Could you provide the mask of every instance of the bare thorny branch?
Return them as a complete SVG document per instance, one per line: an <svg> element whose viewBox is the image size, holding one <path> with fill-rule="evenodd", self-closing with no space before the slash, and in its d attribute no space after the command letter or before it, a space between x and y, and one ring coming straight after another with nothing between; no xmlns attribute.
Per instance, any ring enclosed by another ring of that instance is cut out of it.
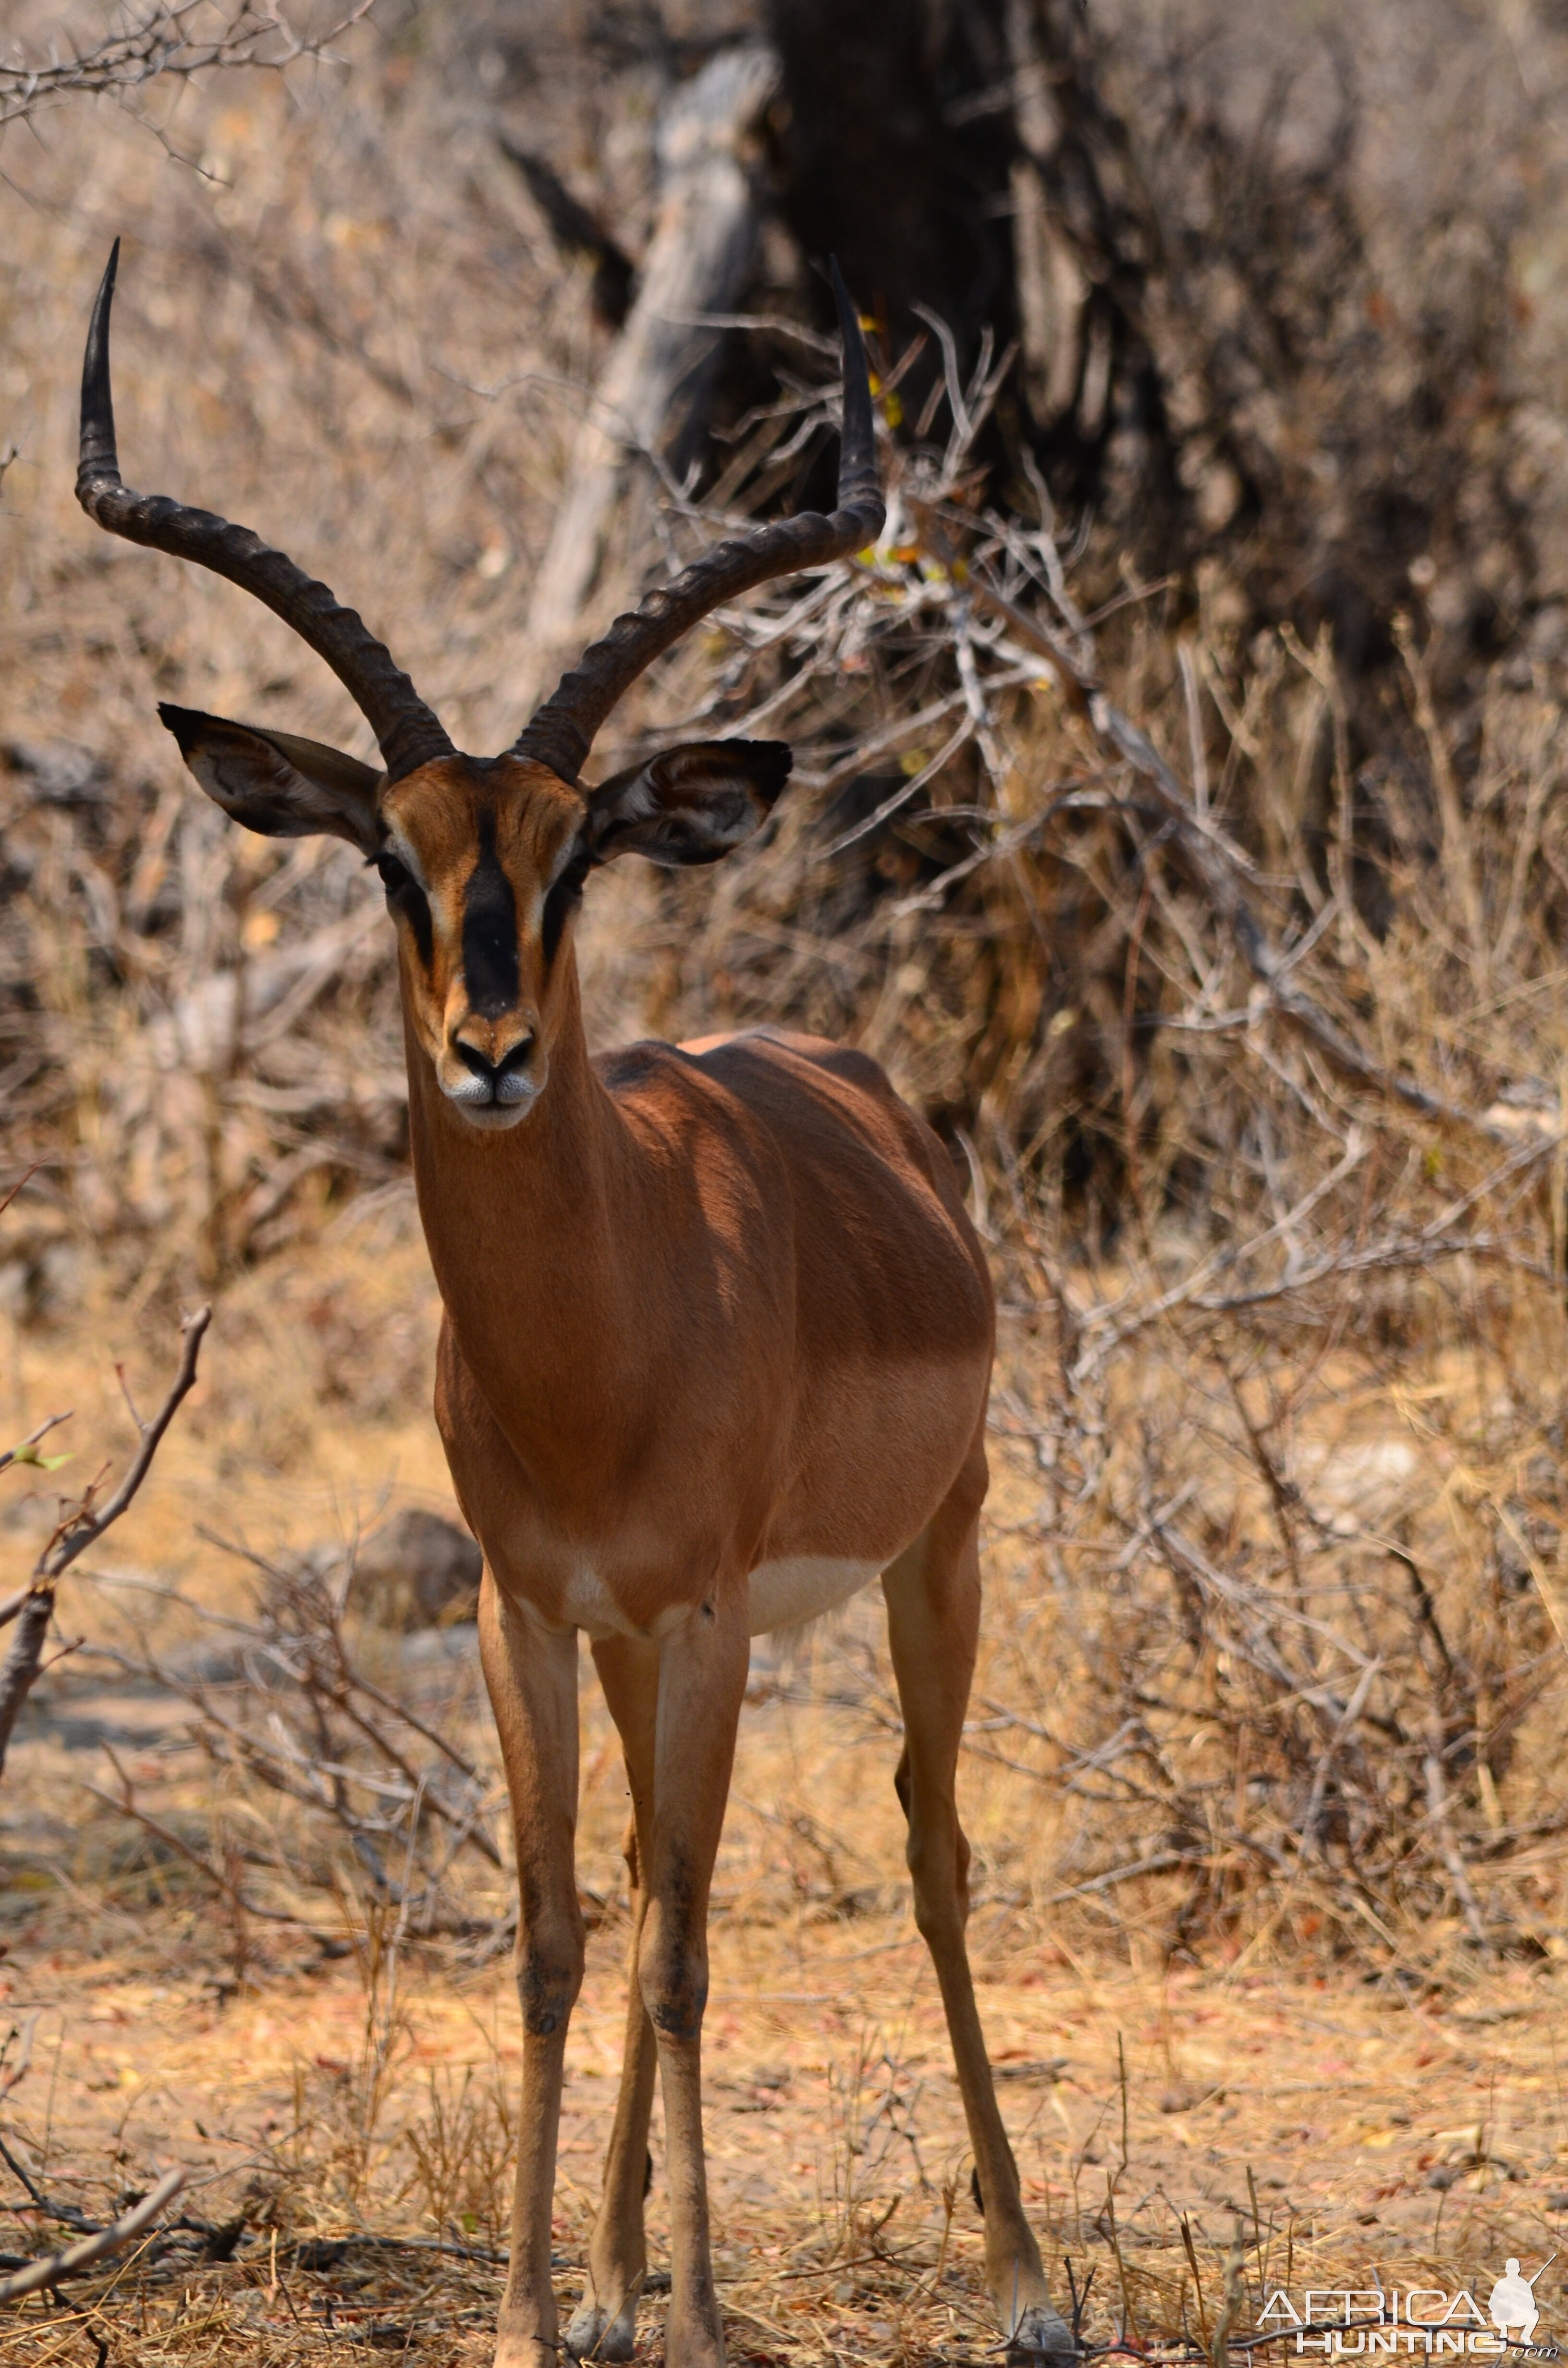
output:
<svg viewBox="0 0 1568 2368"><path fill-rule="evenodd" d="M203 1306L182 1327L184 1343L177 1372L161 1406L150 1421L141 1425L141 1441L118 1486L100 1503L97 1498L97 1483L62 1516L39 1559L28 1588L0 1609L6 1621L15 1620L16 1631L0 1670L0 1775L4 1772L6 1758L17 1716L38 1674L47 1634L54 1613L58 1582L72 1563L124 1515L142 1485L175 1415L196 1380L200 1343L210 1321L211 1308Z"/></svg>
<svg viewBox="0 0 1568 2368"><path fill-rule="evenodd" d="M1075 1249L1071 1281L1001 1095L966 1136L977 1212L1019 1308L1057 1326L1067 1392L1034 1437L1052 1509L1021 1524L1035 1575L1025 1622L1040 1615L1040 1561L1068 1548L1092 1554L1105 1650L1085 1701L1114 1672L1104 1725L1002 1702L997 1734L970 1746L1105 1812L1103 1837L1061 1866L1051 1896L1105 1907L1142 1882L1185 1893L1173 1912L1174 1942L1241 1912L1322 1917L1351 1945L1388 1952L1399 1902L1456 1903L1472 1944L1501 1945L1507 1919L1477 1872L1514 1846L1485 1791L1541 1685L1538 1601L1528 1594L1477 1624L1473 1679L1406 1600L1412 1541L1317 1502L1268 1418L1249 1413L1229 1363L1277 1320L1338 1340L1357 1306L1457 1269L1550 1281L1534 1207L1561 1144L1554 1123L1528 1139L1407 1074L1420 1040L1331 1013L1334 948L1359 942L1329 896L1292 941L1278 916L1296 894L1236 838L1222 767L1210 784L1193 709L1212 667L1204 649L1181 671L1181 723L1197 786L1189 792L1130 694L1119 705L1046 514L1038 536L971 507L970 450L997 380L988 364L966 388L944 354L953 428L945 444L900 461L882 547L733 616L734 654L705 694L731 731L801 721L800 789L778 839L707 928L726 971L751 962L770 1002L737 1016L799 1017L789 1000L808 969L848 977L859 1014L943 945L982 939L1011 880L1045 964L1039 893L1048 861L1077 866L1130 951L1116 981L1115 1024L1131 1040L1137 959L1160 968L1170 991L1153 1017L1169 1042L1230 1038L1222 1091L1233 1109L1255 1099L1249 1198L1220 1192L1196 1230L1118 1253L1110 1283ZM369 1681L343 1636L341 1590L306 1568L255 1558L265 1584L256 1619L236 1624L233 1684L149 1653L119 1664L184 1694L214 1763L346 1839L378 1896L417 1930L464 1929L439 1889L459 1853L495 1865L481 1772L444 1745L436 1721ZM1274 1542L1235 1533L1165 1438L1129 1447L1123 1387L1134 1351L1200 1398L1224 1372L1223 1457L1251 1464L1272 1511ZM839 920L827 898L899 847L939 827L944 859ZM280 1916L206 1851L200 1872L236 1911ZM803 388L773 423L785 448L823 411L820 391ZM842 814L829 803L885 764L903 780ZM1391 1150L1424 1190L1399 1203L1379 1181ZM1221 1735L1239 1771L1223 1782L1200 1756ZM1051 768L1028 761L1046 729L1070 747ZM123 1777L116 1807L153 1827ZM1244 1009L1228 982L1239 963L1252 986ZM1364 1582L1368 1567L1399 1574L1381 1594ZM1506 931L1521 931L1517 875Z"/></svg>
<svg viewBox="0 0 1568 2368"><path fill-rule="evenodd" d="M283 69L303 59L328 57L334 43L368 14L375 0L357 0L322 31L307 34L297 32L281 8L254 6L250 0L152 0L152 4L117 9L118 28L86 48L62 51L53 45L46 58L0 57L0 129L69 98L109 96L129 106L156 81L188 79L216 70Z"/></svg>
<svg viewBox="0 0 1568 2368"><path fill-rule="evenodd" d="M1289 964L1260 923L1241 884L1254 871L1242 850L1193 807L1174 769L1145 734L1109 699L1103 686L1092 636L1081 623L1072 632L1060 630L1006 597L982 568L961 559L934 505L911 501L923 543L982 606L997 613L1017 637L1058 667L1065 689L1105 747L1132 768L1174 829L1182 856L1210 907L1226 926L1245 964L1261 986L1267 1006L1307 1038L1337 1068L1359 1084L1395 1097L1417 1112L1502 1139L1499 1128L1428 1093L1409 1078L1388 1071L1368 1056L1310 996L1290 982Z"/></svg>
<svg viewBox="0 0 1568 2368"><path fill-rule="evenodd" d="M368 1673L346 1629L344 1603L353 1554L335 1574L308 1557L264 1556L219 1538L209 1541L250 1564L258 1581L255 1617L206 1612L168 1588L153 1590L220 1632L225 1651L220 1668L142 1644L133 1654L103 1643L87 1647L93 1656L188 1702L196 1738L215 1767L303 1810L320 1835L344 1837L374 1896L400 1912L415 1933L491 1933L494 1918L471 1916L443 1904L449 1876L466 1852L499 1872L502 1859L488 1824L494 1791L483 1769L440 1731L442 1723ZM309 1918L259 1901L204 1852L169 1834L162 1837L240 1911L278 1923L309 1924ZM328 1852L290 1855L290 1888L335 1887L341 1878ZM150 1830L157 1830L118 1764L119 1796L97 1795ZM472 1681L469 1662L461 1656L454 1666L462 1686Z"/></svg>
<svg viewBox="0 0 1568 2368"><path fill-rule="evenodd" d="M1120 695L1068 582L1043 486L1040 533L976 507L969 454L991 381L965 388L944 345L948 443L890 455L890 526L876 552L729 619L736 653L706 701L734 730L793 725L806 810L700 939L692 968L746 979L733 1016L797 1023L809 967L843 975L849 1026L909 1069L909 1029L877 1038L875 1004L920 1020L936 966L950 959L955 1003L975 982L960 951L1026 916L1040 972L1057 966L1041 912L1052 864L1075 868L1128 952L1113 1007L1121 1046L1132 1044L1138 960L1161 974L1147 1024L1183 1081L1152 1119L1181 1145L1189 1180L1167 1213L1123 1176L1107 1192L1119 1227L1108 1285L1075 1227L1050 1215L1007 1099L1023 1057L1017 1038L963 1144L977 1220L1009 1278L1014 1315L1056 1330L1066 1391L1033 1430L1050 1509L993 1534L1020 1540L1019 1666L1058 1667L1063 1646L1040 1563L1093 1622L1078 1711L999 1701L969 1741L971 1753L1095 1803L1097 1824L1061 1867L1051 1896L1107 1908L1130 1885L1163 1886L1170 1946L1210 1928L1315 1930L1414 1979L1412 1918L1453 1918L1472 1949L1528 1946L1528 1899L1502 1873L1554 1826L1549 1804L1507 1816L1496 1794L1532 1709L1561 1679L1553 1548L1536 1553L1498 1475L1462 1474L1481 1521L1517 1540L1531 1579L1515 1590L1468 1573L1449 1603L1464 1652L1445 1639L1411 1526L1325 1504L1301 1474L1287 1414L1254 1415L1233 1372L1280 1369L1301 1394L1341 1343L1375 1373L1378 1311L1400 1332L1414 1302L1558 1295L1562 1248L1552 1230L1563 1136L1547 1054L1521 1102L1491 1101L1520 1053L1480 1027L1471 1035L1480 1090L1437 1090L1412 1070L1465 1040L1458 1021L1434 1040L1418 988L1498 988L1505 953L1532 994L1557 956L1547 929L1525 947L1527 887L1517 854L1489 863L1445 753L1430 875L1416 834L1399 832L1412 894L1442 956L1404 969L1352 904L1352 806L1333 655L1286 636L1237 699L1202 643L1173 672L1193 787ZM1333 724L1338 810L1325 894L1297 844L1291 874L1272 875L1236 837L1235 765L1267 762L1257 717L1290 662ZM1233 753L1210 773L1198 700L1211 686ZM1153 1416L1140 1456L1128 1409L1165 1391L1201 1419ZM1141 1064L1122 1053L1125 1161L1135 1167ZM1405 638L1413 722L1437 735L1419 651ZM844 814L828 800L894 766L905 777ZM1058 957L1074 1004L1094 983L1072 934ZM1442 853L1464 838L1464 894L1450 922ZM1205 1070L1186 1050L1222 1037L1234 1051ZM1073 768L1040 761L1040 743L1076 740ZM858 1706L879 1723L891 1713L867 1677ZM1385 980L1399 992L1392 1027L1378 1002ZM1223 1475L1251 1466L1251 1496ZM1230 1178L1239 1141L1251 1174Z"/></svg>
<svg viewBox="0 0 1568 2368"><path fill-rule="evenodd" d="M164 1401L150 1421L138 1423L141 1441L119 1485L100 1502L94 1486L62 1517L38 1560L29 1585L0 1608L0 1626L15 1621L15 1632L0 1670L0 1775L19 1713L37 1677L53 1614L59 1580L86 1548L108 1531L127 1511L145 1480L175 1414L195 1383L200 1343L211 1319L205 1305L186 1322L180 1365ZM60 2248L0 2281L0 2305L14 2303L40 2289L50 2288L131 2244L153 2224L186 2182L187 2172L178 2166L165 2173L149 2192L108 2226L85 2225L76 2243ZM19 2063L0 2084L2 2096L23 2076L32 2044L29 2030ZM40 1424L22 1447L30 1449L67 1417L59 1416ZM38 2202L36 2190L7 2148L6 2159ZM39 1461L14 1451L0 1462Z"/></svg>

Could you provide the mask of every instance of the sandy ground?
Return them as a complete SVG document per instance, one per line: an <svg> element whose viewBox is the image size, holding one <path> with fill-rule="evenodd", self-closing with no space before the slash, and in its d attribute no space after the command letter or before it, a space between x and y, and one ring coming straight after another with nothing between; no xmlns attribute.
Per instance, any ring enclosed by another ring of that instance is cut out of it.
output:
<svg viewBox="0 0 1568 2368"><path fill-rule="evenodd" d="M1273 2286L1430 2283L1487 2290L1511 2251L1535 2271L1568 2213L1568 2130L1561 2080L1562 1974L1505 1966L1445 2000L1237 1966L1176 1971L1089 1964L1015 1944L1009 1913L981 1907L972 1927L983 2010L1028 2203L1056 2278L1096 2271L1085 2330L1148 2334L1194 2320L1177 2215L1187 2214L1212 2312L1235 2223L1246 2231L1250 2312ZM42 2188L91 2208L177 2160L189 2169L188 2208L213 2224L249 2218L233 2261L192 2273L233 2342L292 2338L324 2320L431 2358L479 2356L499 2273L492 2265L420 2260L416 2293L373 2255L300 2267L298 2241L378 2228L428 2241L437 2229L416 2165L445 2133L455 2166L446 2225L483 2248L500 2233L506 2105L518 2053L516 2003L504 1957L465 1972L415 1950L374 1983L365 1962L264 1938L240 1983L214 1948L221 1918L191 1907L157 1920L13 1863L0 1903L8 1941L0 1999L15 2028L33 2027L31 2067L6 2106L12 2144ZM933 1978L895 1884L887 1901L846 1919L716 1914L706 2044L708 2118L720 2264L737 2353L980 2351L992 2342L978 2282L979 2223L968 2192L968 2151ZM622 2013L624 1920L612 1907L591 1935L588 1975L572 2030L556 2219L562 2299L574 2299L613 2102ZM98 2305L126 2360L163 2359L159 2289L138 2341L127 2340L134 2270ZM42 2223L3 2173L11 2246L33 2251ZM51 2317L37 2305L0 2351L40 2360ZM667 2263L662 2179L648 2205L654 2269ZM1536 2289L1550 2335L1560 2289L1555 2264ZM649 2300L642 2332L656 2345L659 2305ZM364 2102L384 2059L375 2112Z"/></svg>

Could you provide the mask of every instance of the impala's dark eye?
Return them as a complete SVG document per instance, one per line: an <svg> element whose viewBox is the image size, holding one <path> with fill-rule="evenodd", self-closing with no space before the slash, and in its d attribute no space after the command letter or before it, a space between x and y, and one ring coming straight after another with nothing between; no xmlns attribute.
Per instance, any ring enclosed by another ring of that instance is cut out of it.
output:
<svg viewBox="0 0 1568 2368"><path fill-rule="evenodd" d="M424 892L403 863L394 855L384 850L370 859L385 890L390 910L405 916L413 930L422 961L428 969L433 958L433 934L429 905Z"/></svg>
<svg viewBox="0 0 1568 2368"><path fill-rule="evenodd" d="M581 898L592 859L585 848L573 856L548 893L543 911L541 933L546 962L553 960L567 921Z"/></svg>

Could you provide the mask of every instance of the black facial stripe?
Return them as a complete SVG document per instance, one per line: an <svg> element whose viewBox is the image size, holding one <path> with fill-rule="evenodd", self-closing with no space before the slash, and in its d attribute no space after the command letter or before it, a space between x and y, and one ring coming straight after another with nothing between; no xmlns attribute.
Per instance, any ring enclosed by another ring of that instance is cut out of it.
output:
<svg viewBox="0 0 1568 2368"><path fill-rule="evenodd" d="M373 860L383 882L390 909L406 918L413 931L421 962L428 973L432 965L434 954L433 928L429 905L424 891L398 858L385 851Z"/></svg>
<svg viewBox="0 0 1568 2368"><path fill-rule="evenodd" d="M519 996L519 972L516 903L512 887L495 852L494 818L486 812L480 820L481 856L467 883L463 905L462 947L464 980L471 1009L482 1018L497 1019L515 1008Z"/></svg>
<svg viewBox="0 0 1568 2368"><path fill-rule="evenodd" d="M581 897L592 857L585 847L574 851L548 892L543 911L541 933L544 955L547 962L552 962L559 946L568 917Z"/></svg>
<svg viewBox="0 0 1568 2368"><path fill-rule="evenodd" d="M399 892L395 899L398 910L405 915L411 926L421 962L428 973L433 965L434 956L433 924L428 902L423 891L416 882L410 881L408 888Z"/></svg>

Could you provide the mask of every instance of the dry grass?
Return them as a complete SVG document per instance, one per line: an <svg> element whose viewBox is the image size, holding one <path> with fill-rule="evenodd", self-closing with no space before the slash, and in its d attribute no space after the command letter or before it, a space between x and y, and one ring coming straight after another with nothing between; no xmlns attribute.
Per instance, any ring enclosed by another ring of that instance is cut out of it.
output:
<svg viewBox="0 0 1568 2368"><path fill-rule="evenodd" d="M1167 1526L1197 1536L1235 1582L1289 1591L1277 1512L1227 1392L1194 1421L1192 1355L1174 1372L1159 1349L1085 1416L1026 1409L1016 1385L1040 1356L1017 1317L996 1429L985 1642L960 1784L975 1854L973 1941L986 2022L1036 2222L1089 2293L1087 2336L1144 2342L1201 2327L1179 2220L1188 2217L1211 2328L1238 2212L1244 2223L1248 2310L1272 2283L1481 2283L1510 2249L1533 2261L1551 2250L1567 2179L1554 2040L1563 1963L1557 1846L1514 1831L1553 1782L1554 1721L1543 1714L1494 1778L1506 1848L1474 1850L1487 1813L1458 1812L1494 1949L1471 1945L1459 1902L1410 1844L1410 1815L1370 1835L1356 1825L1364 1762L1335 1770L1346 1826L1276 1879L1240 1838L1290 1839L1292 1735L1210 1605L1204 1652L1184 1653L1170 1571L1152 1540L1130 1554L1149 1460L1177 1453L1190 1496ZM73 2316L34 2307L28 2368L84 2325L128 2361L278 2361L364 2340L438 2361L483 2358L498 2282L517 2026L504 1939L509 1884L471 1858L460 1891L477 1930L435 1943L399 1924L342 1833L204 1758L177 1700L130 1691L81 1657L60 1668L7 1789L6 2014L19 2026L38 2010L33 2070L7 2103L6 2128L46 2188L96 2214L171 2157L193 2166L192 2218L244 2236L227 2262L205 2261L202 2229L115 2275ZM990 2343L959 2108L931 1975L910 1921L891 1769L897 1746L875 1611L869 1604L784 1659L758 1656L717 1882L708 2086L722 2268L733 2349L747 2358L976 2357ZM1290 1437L1312 1602L1362 1638L1319 1564L1311 1512L1375 1535L1398 1525L1437 1582L1436 1614L1471 1668L1540 1612L1453 1567L1475 1503L1450 1485L1468 1426L1495 1411L1502 1372L1483 1355L1357 1390L1346 1359ZM619 1756L590 1677L584 1689L581 1875L592 1929L588 1981L574 2030L557 2232L564 2295L579 2273L614 2090L624 1943ZM372 1633L355 1640L380 1683L444 1715L441 1732L499 1775L463 1631L449 1661ZM324 1935L242 1913L179 1851L83 1794L118 1789L106 1741L146 1813L258 1903ZM1420 1682L1397 1589L1366 1611L1394 1642L1385 1701ZM202 1553L185 1589L233 1614L246 1591L229 1556ZM96 1635L126 1634L124 1583L81 1589L73 1607ZM1383 1933L1352 1905L1381 1849L1403 1840L1413 1873L1382 1877ZM323 1504L321 1433L290 1456L290 1498ZM387 1285L380 1261L353 1258L340 1282L366 1320ZM1093 1886L1143 1855L1150 1840L1187 1854L1175 1868ZM1223 1486L1231 1531L1213 1539L1202 1509ZM651 2203L655 2269L665 2261L660 2185ZM356 1444L369 1463L388 1440L367 1420ZM255 1458L240 1494L265 1501ZM1469 1804L1472 1761L1449 1780Z"/></svg>
<svg viewBox="0 0 1568 2368"><path fill-rule="evenodd" d="M7 2103L6 2136L48 2191L95 2213L172 2157L193 2168L187 2212L204 2226L105 2279L73 2316L36 2306L8 2334L7 2359L51 2360L74 2327L103 2335L121 2359L281 2361L365 2340L433 2361L483 2358L497 2288L517 2023L504 1956L474 1967L407 1937L394 1955L386 1911L345 1892L335 1953L255 1926L243 1956L186 1862L103 1822L14 1873L6 1898L7 2015L38 2019L32 2070ZM1085 2334L1145 2340L1199 2325L1179 2219L1188 2217L1211 2325L1237 2214L1244 2224L1249 2317L1270 2284L1479 2280L1506 2251L1549 2252L1565 2169L1553 2040L1559 1977L1530 1964L1471 1965L1441 1989L1291 1969L1273 1945L1183 1970L1129 1917L1112 1951L1081 1910L1058 1912L1049 1941L1009 1877L1022 1821L983 1731L964 1771L965 1810L979 1847L973 1940L983 2005L1030 2206L1055 2262L1093 2276ZM744 2358L973 2357L990 2345L961 2121L933 1982L903 1897L889 1742L869 1748L861 1701L843 1684L852 1630L759 1685L747 1715L717 1886L707 2085L722 2271L733 2348ZM609 2117L619 2045L625 1922L619 1897L619 1771L600 1704L585 1698L583 1878L603 1896L572 2042L556 2228L563 2294L575 2290ZM133 1759L146 1797L165 1815L190 1794L166 1736ZM654 2270L667 2261L661 2178L649 2203ZM229 2233L232 2258L205 2261L214 2231Z"/></svg>
<svg viewBox="0 0 1568 2368"><path fill-rule="evenodd" d="M1237 2216L1250 2297L1266 2279L1478 2282L1512 2250L1551 2250L1562 2118L1552 2039L1567 1946L1561 720L1550 677L1519 654L1476 677L1460 712L1431 679L1426 618L1407 637L1391 751L1374 768L1351 762L1343 692L1321 647L1240 636L1223 584L1207 581L1195 611L1137 582L1099 628L1099 664L1118 702L1176 766L1186 804L1175 828L1146 780L911 537L787 624L781 602L665 669L630 725L707 710L733 730L774 700L801 751L778 834L719 878L597 883L585 947L595 1026L604 1038L781 1016L850 1035L942 1124L969 1174L1005 1304L987 1545L987 1624L962 1773L983 1998L1032 2211L1078 2280L1095 2270L1085 2327L1096 2342L1212 2331ZM95 1573L71 1582L65 1621L95 1645L194 1668L218 1707L297 1713L212 1655L206 1613L248 1619L257 1574L199 1536L236 1537L284 1569L392 1501L450 1502L427 1412L436 1307L405 1177L391 964L366 885L341 850L244 846L170 771L153 691L357 743L340 701L225 587L92 537L69 506L68 417L80 322L108 236L131 223L118 383L126 464L136 479L222 501L395 626L399 653L463 737L488 746L514 719L506 658L540 548L570 406L552 382L591 359L582 294L538 247L526 199L414 34L391 36L342 92L217 91L169 126L233 186L173 170L163 151L119 120L62 124L0 273L7 397L33 404L7 479L2 1184L35 1157L44 1168L0 1224L0 1427L16 1435L74 1405L83 1469L125 1436L112 1365L165 1370L174 1305L207 1287L218 1312L201 1390ZM3 2133L55 2196L97 2214L172 2156L198 2175L190 2229L102 2280L74 2311L33 2304L6 2329L6 2357L264 2365L367 2342L436 2361L483 2355L497 2271L516 2028L505 1961L506 1870L465 1847L423 1932L396 1896L440 1839L407 1799L388 1805L371 1863L331 1810L279 1796L252 1751L203 1751L187 1704L77 1651L51 1671L19 1737L0 1816L6 2013L40 2019ZM892 1782L897 1705L865 1606L789 1660L759 1656L720 1873L710 2021L711 2139L736 2353L764 2359L977 2353L993 2339L934 1987L909 1922ZM584 1691L583 1881L596 1930L574 2040L558 2231L564 2287L580 2262L609 2115L623 1942L619 1760L591 1689ZM460 1631L448 1658L369 1634L347 1640L477 1770L504 1861L494 1748ZM1072 638L1046 538L998 540L961 495L963 451L934 450L904 490L935 500L944 532L1051 632ZM1226 874L1360 1065L1331 1058L1263 988L1193 868L1215 829L1236 842ZM0 1509L19 1567L50 1511L18 1484ZM604 150L633 211L642 169L635 122ZM930 767L898 816L844 842Z"/></svg>

